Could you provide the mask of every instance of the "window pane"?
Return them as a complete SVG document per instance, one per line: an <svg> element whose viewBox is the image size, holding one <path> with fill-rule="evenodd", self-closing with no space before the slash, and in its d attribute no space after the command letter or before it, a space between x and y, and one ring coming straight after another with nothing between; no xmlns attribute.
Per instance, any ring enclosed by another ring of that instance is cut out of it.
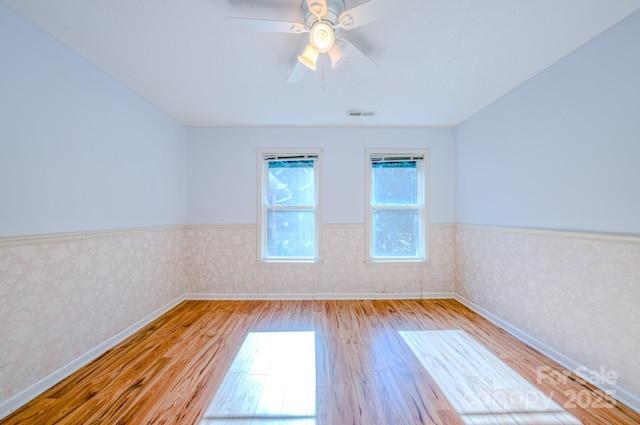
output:
<svg viewBox="0 0 640 425"><path fill-rule="evenodd" d="M314 160L285 160L283 161L272 161L268 163L269 179L269 183L267 205L303 206L311 206L315 204L314 181Z"/></svg>
<svg viewBox="0 0 640 425"><path fill-rule="evenodd" d="M292 257L314 258L314 211L268 210L267 253L268 257Z"/></svg>
<svg viewBox="0 0 640 425"><path fill-rule="evenodd" d="M417 210L373 210L373 250L372 255L375 257L418 257L417 238L419 230L419 215Z"/></svg>
<svg viewBox="0 0 640 425"><path fill-rule="evenodd" d="M418 200L417 169L417 161L402 161L396 162L372 161L372 205L417 205Z"/></svg>

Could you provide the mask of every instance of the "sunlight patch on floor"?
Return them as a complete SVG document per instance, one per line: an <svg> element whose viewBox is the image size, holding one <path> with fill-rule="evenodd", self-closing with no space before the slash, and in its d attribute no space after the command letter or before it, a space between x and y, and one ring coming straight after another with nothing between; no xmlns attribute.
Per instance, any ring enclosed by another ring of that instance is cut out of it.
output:
<svg viewBox="0 0 640 425"><path fill-rule="evenodd" d="M466 424L480 425L499 424L509 425L580 424L582 423L568 413L559 405L512 369L491 352L462 330L443 330L439 331L401 331L400 334Z"/></svg>
<svg viewBox="0 0 640 425"><path fill-rule="evenodd" d="M243 425L247 424L316 425L316 379L315 332L309 331L295 332L249 332L230 368L208 407L199 425L215 425L226 424Z"/></svg>

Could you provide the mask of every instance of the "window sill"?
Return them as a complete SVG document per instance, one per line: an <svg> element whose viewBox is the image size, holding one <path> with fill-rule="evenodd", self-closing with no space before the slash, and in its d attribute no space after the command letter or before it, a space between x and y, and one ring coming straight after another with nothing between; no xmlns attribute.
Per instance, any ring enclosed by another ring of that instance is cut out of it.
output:
<svg viewBox="0 0 640 425"><path fill-rule="evenodd" d="M430 265L430 259L424 260L381 260L375 261L365 260L364 262L365 266L370 267L426 267Z"/></svg>
<svg viewBox="0 0 640 425"><path fill-rule="evenodd" d="M322 260L314 261L304 261L270 260L266 261L262 260L258 260L256 264L260 267L264 267L269 268L273 267L278 268L278 267L285 268L309 268L318 267L322 266L323 262Z"/></svg>

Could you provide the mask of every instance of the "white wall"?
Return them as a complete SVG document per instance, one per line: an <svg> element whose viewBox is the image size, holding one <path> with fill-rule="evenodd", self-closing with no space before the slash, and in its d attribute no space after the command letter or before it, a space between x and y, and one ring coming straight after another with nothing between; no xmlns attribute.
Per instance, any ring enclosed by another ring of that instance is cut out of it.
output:
<svg viewBox="0 0 640 425"><path fill-rule="evenodd" d="M460 125L456 130L456 222L463 223L636 234L640 234L640 81L640 13L636 13Z"/></svg>
<svg viewBox="0 0 640 425"><path fill-rule="evenodd" d="M187 163L188 175L187 222L191 224L256 224L257 168L257 152L259 148L302 148L306 147L323 148L323 222L334 224L364 223L365 152L366 148L412 148L429 149L430 219L432 223L452 223L454 216L453 193L453 131L449 129L403 128L358 128L252 127L248 128L188 128L188 144Z"/></svg>
<svg viewBox="0 0 640 425"><path fill-rule="evenodd" d="M58 371L81 358L83 362L100 353L90 350L185 293L183 263L184 241L182 228L164 227L142 230L129 228L183 224L185 220L185 128L124 86L40 30L0 4L0 416L44 389L62 376ZM126 230L96 234L76 234L69 238L67 233L122 228ZM41 235L61 232L59 236L16 238L11 236Z"/></svg>
<svg viewBox="0 0 640 425"><path fill-rule="evenodd" d="M618 377L614 395L640 409L640 362L638 358L640 319L640 187L640 12L637 12L463 123L456 130L456 222L472 225L458 225L456 236L456 292L546 345L574 363L592 370L614 371ZM576 232L562 232L557 229L570 229ZM522 227L554 230L518 229Z"/></svg>
<svg viewBox="0 0 640 425"><path fill-rule="evenodd" d="M367 128L244 127L240 128L188 128L187 168L188 172L187 217L189 227L185 269L188 279L188 287L191 292L204 293L280 296L286 298L297 296L366 297L378 294L401 296L434 293L452 293L455 283L454 230L451 224L454 216L453 193L453 130L417 128ZM257 155L259 148L322 148L322 264L292 267L257 265ZM366 148L410 148L429 149L430 222L444 225L431 227L429 234L429 260L426 264L397 266L381 265L374 267L365 265L365 168Z"/></svg>
<svg viewBox="0 0 640 425"><path fill-rule="evenodd" d="M184 127L57 41L0 4L0 208L0 236L9 236L175 224L184 223L185 175L185 131Z"/></svg>

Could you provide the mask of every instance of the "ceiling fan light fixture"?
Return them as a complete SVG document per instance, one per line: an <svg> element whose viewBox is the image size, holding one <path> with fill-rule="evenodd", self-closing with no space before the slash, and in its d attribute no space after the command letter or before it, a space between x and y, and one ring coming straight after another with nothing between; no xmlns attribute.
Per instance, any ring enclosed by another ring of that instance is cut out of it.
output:
<svg viewBox="0 0 640 425"><path fill-rule="evenodd" d="M331 68L334 69L338 68L347 58L347 55L337 41L329 51L328 54L330 58L331 62Z"/></svg>
<svg viewBox="0 0 640 425"><path fill-rule="evenodd" d="M317 69L316 65L319 54L310 43L305 48L302 54L298 56L298 60L303 64L309 68L315 71Z"/></svg>
<svg viewBox="0 0 640 425"><path fill-rule="evenodd" d="M313 47L318 53L324 53L329 52L335 43L335 34L333 28L327 23L323 21L319 21L311 28L309 37L310 39L310 43Z"/></svg>

